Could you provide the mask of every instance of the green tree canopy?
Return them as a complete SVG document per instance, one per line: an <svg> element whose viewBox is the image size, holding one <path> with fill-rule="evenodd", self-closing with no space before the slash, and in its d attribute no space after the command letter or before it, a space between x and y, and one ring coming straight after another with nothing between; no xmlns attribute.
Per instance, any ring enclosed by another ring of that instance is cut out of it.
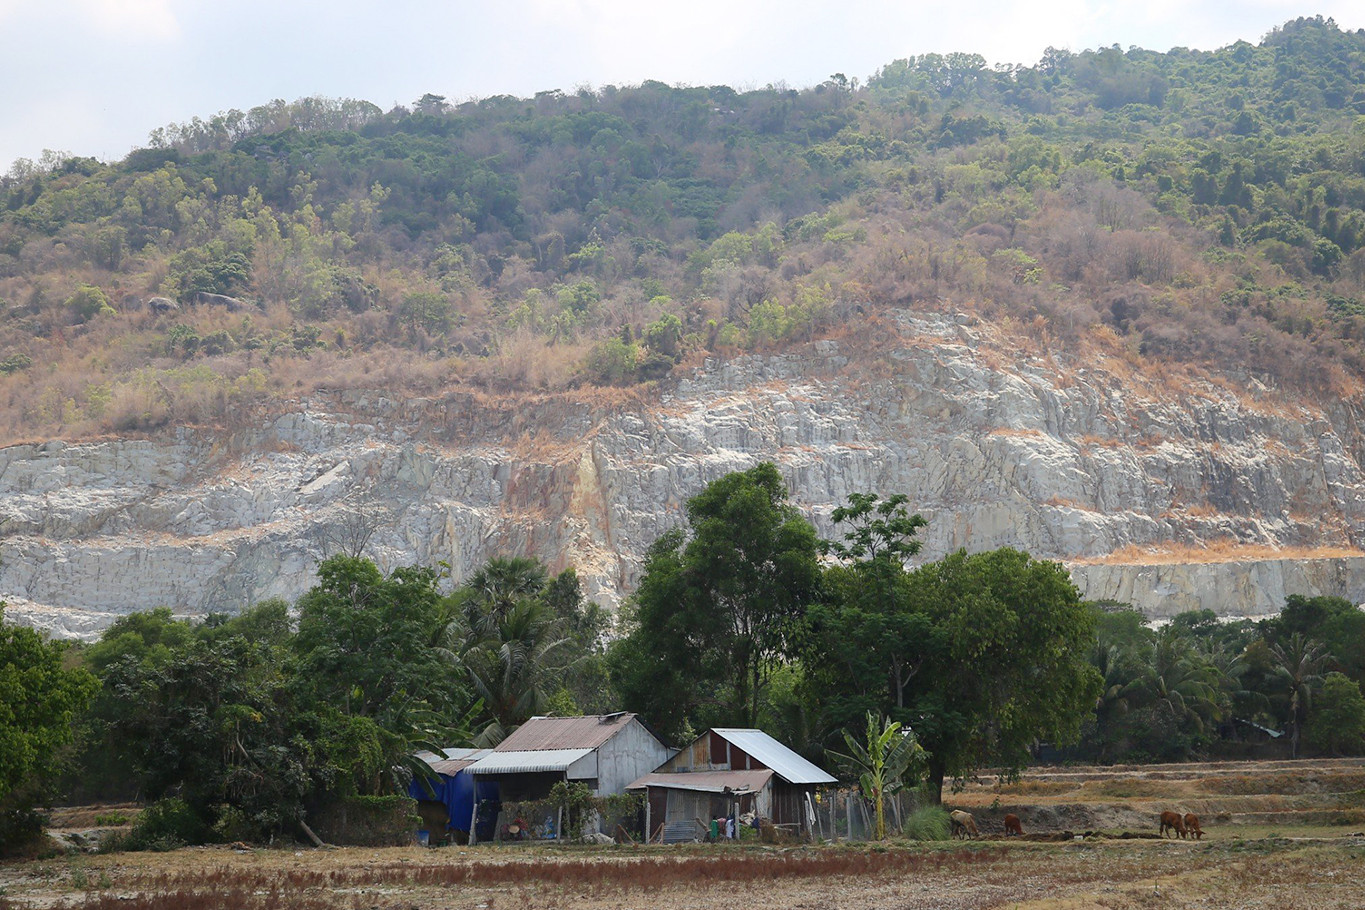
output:
<svg viewBox="0 0 1365 910"><path fill-rule="evenodd" d="M319 583L297 602L299 618L294 648L300 659L298 682L315 701L333 706L344 714L383 718L412 702L424 702L436 709L460 700L455 671L430 648L442 618L436 571L419 567L398 568L386 576L368 559L337 555L323 562L318 571Z"/></svg>
<svg viewBox="0 0 1365 910"><path fill-rule="evenodd" d="M59 752L72 741L73 722L93 696L99 683L84 667L66 667L64 647L44 639L37 631L5 622L0 603L0 846L29 829L25 822L35 801L46 795L46 788L57 777Z"/></svg>
<svg viewBox="0 0 1365 910"><path fill-rule="evenodd" d="M921 645L925 660L904 710L929 756L929 781L938 795L946 777L962 778L987 763L1015 772L1030 762L1030 748L1041 739L1061 746L1078 740L1082 722L1092 714L1102 682L1088 660L1094 633L1094 614L1081 600L1065 569L1055 563L1039 561L1009 548L973 555L960 551L911 573L909 597L915 611L929 618L930 632Z"/></svg>
<svg viewBox="0 0 1365 910"><path fill-rule="evenodd" d="M689 725L757 724L763 690L774 667L794 650L793 636L799 620L821 590L816 531L787 500L785 483L774 465L765 462L747 471L731 473L709 484L686 504L690 535L677 531L663 535L650 549L625 636L614 645L610 656L612 680L627 708L649 715L666 735L676 735Z"/></svg>
<svg viewBox="0 0 1365 910"><path fill-rule="evenodd" d="M1360 754L1365 751L1365 699L1357 682L1338 672L1330 672L1326 677L1316 700L1306 728L1306 738L1313 747L1331 754Z"/></svg>

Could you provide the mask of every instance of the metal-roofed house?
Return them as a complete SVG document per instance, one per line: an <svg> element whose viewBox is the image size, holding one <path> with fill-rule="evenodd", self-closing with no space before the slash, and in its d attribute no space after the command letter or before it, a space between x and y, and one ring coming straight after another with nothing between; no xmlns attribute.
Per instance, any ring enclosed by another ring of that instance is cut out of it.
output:
<svg viewBox="0 0 1365 910"><path fill-rule="evenodd" d="M596 797L624 794L627 785L664 762L675 753L635 713L621 713L575 717L532 717L498 745L465 770L478 780L496 783L502 803L545 800L557 781L582 781Z"/></svg>
<svg viewBox="0 0 1365 910"><path fill-rule="evenodd" d="M803 834L809 832L814 809L810 798L817 787L837 783L835 778L759 729L713 727L656 770L635 780L626 789L647 791L646 824L651 840L670 842L699 839L711 818L752 813L768 822Z"/></svg>

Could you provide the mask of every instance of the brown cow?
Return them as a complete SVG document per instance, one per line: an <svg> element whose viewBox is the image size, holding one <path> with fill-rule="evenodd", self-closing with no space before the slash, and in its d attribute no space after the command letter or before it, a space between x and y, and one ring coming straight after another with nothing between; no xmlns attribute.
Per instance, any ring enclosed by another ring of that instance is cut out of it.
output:
<svg viewBox="0 0 1365 910"><path fill-rule="evenodd" d="M1202 831L1198 816L1192 813L1186 813L1183 818L1183 822L1188 835L1192 838L1198 840L1202 839Z"/></svg>
<svg viewBox="0 0 1365 910"><path fill-rule="evenodd" d="M1024 833L1022 830L1021 822L1018 816L1013 814L1006 814L1003 820L1006 836L1016 835L1021 837Z"/></svg>
<svg viewBox="0 0 1365 910"><path fill-rule="evenodd" d="M979 836L979 832L972 815L962 810L955 810L950 813L952 837L965 839L969 836L975 838Z"/></svg>
<svg viewBox="0 0 1365 910"><path fill-rule="evenodd" d="M1164 836L1168 829L1179 836L1183 840L1186 836L1186 830L1184 822L1180 813L1168 810L1161 812L1160 821L1159 836Z"/></svg>

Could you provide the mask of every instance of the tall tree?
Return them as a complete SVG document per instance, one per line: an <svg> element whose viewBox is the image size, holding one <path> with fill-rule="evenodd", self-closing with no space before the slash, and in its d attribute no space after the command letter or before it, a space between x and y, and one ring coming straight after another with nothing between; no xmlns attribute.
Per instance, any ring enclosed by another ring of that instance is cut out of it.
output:
<svg viewBox="0 0 1365 910"><path fill-rule="evenodd" d="M905 560L919 552L921 544L914 536L926 524L922 516L907 513L907 497L899 493L882 501L876 494L860 493L850 495L848 505L835 509L831 516L836 525L845 525L844 543L825 541L821 547L842 562L826 571L827 602L812 608L807 626L807 642L819 655L807 664L820 665L822 674L847 674L865 681L878 711L883 684L894 708L904 708L907 689L922 663L923 653L916 645L927 633L927 617L910 609Z"/></svg>
<svg viewBox="0 0 1365 910"><path fill-rule="evenodd" d="M612 679L628 707L659 719L668 734L678 733L693 720L757 725L763 691L772 669L791 652L796 623L821 588L816 531L787 500L786 486L775 466L765 462L747 471L731 473L711 483L686 504L690 535L667 533L651 548L626 635L612 648Z"/></svg>
<svg viewBox="0 0 1365 910"><path fill-rule="evenodd" d="M1016 773L1031 760L1030 748L1041 739L1061 746L1077 740L1082 721L1092 714L1103 681L1087 659L1093 642L1095 614L1081 600L1065 569L1056 563L1042 562L1009 548L969 556L961 551L914 571L909 582L914 609L928 617L932 629L922 644L925 661L905 710L928 754L929 782L938 801L946 777L961 778L988 763Z"/></svg>
<svg viewBox="0 0 1365 910"><path fill-rule="evenodd" d="M320 750L340 781L348 781L358 793L389 793L411 773L410 755L462 721L468 699L461 672L434 646L443 617L435 570L419 567L398 568L386 576L368 559L337 555L321 563L318 584L298 600L299 628L292 644L299 660L293 682L297 699L316 708Z"/></svg>
<svg viewBox="0 0 1365 910"><path fill-rule="evenodd" d="M99 683L85 668L65 666L63 647L43 639L37 631L5 622L0 602L0 847L37 829L30 811L57 776L59 751L71 742L73 721L93 696Z"/></svg>
<svg viewBox="0 0 1365 910"><path fill-rule="evenodd" d="M1279 685L1279 693L1286 703L1287 717L1291 732L1292 757L1297 758L1302 724L1310 707L1314 688L1323 682L1322 672L1331 658L1321 642L1307 638L1297 630L1283 643L1272 643L1269 647L1275 660L1274 673Z"/></svg>

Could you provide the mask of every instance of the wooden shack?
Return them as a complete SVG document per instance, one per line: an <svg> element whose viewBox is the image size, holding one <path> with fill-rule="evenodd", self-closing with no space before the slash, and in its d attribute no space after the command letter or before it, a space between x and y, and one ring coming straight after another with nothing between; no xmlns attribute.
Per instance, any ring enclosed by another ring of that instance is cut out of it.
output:
<svg viewBox="0 0 1365 910"><path fill-rule="evenodd" d="M713 727L656 770L633 781L627 789L647 791L646 826L652 840L678 841L700 839L712 818L753 814L764 822L804 835L811 831L814 813L812 798L815 788L835 783L836 779L759 729Z"/></svg>

